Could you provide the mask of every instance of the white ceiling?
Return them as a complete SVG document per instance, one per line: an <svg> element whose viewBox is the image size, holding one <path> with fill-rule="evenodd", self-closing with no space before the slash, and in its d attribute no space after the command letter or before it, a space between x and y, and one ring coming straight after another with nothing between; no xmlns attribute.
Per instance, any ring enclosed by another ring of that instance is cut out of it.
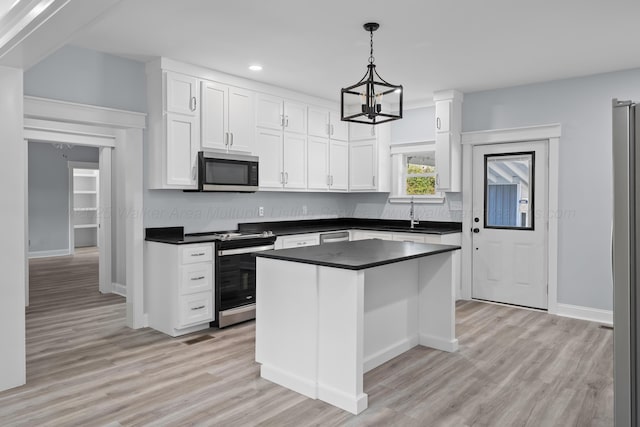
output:
<svg viewBox="0 0 640 427"><path fill-rule="evenodd" d="M330 99L338 100L340 88L357 82L366 70L369 36L362 28L363 23L373 20L382 24L374 36L374 48L378 72L386 81L405 86L405 103L431 99L433 91L452 88L469 92L631 68L640 67L640 41L635 30L640 16L640 0L534 0L526 1L504 0L396 0L234 0L124 0L72 39L71 44L146 61L154 56L164 56ZM247 66L260 63L265 69L258 73L249 71Z"/></svg>

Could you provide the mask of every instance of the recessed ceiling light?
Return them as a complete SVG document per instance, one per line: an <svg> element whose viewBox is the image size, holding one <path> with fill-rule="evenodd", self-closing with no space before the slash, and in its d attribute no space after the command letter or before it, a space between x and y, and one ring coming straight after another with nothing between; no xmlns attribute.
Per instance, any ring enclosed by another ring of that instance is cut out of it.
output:
<svg viewBox="0 0 640 427"><path fill-rule="evenodd" d="M250 65L249 68L252 71L260 71L264 68L260 65L256 65L258 64L254 65Z"/></svg>

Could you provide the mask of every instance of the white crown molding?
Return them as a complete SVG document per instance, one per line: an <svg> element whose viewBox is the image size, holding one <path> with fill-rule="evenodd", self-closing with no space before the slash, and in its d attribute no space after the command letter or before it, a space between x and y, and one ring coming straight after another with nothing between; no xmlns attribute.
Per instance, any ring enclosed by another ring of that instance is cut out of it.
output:
<svg viewBox="0 0 640 427"><path fill-rule="evenodd" d="M80 104L71 102L28 96L24 96L24 115L25 119L29 118L42 119L53 121L60 121L68 123L78 123L99 126L112 127L124 129L145 129L146 125L146 114L142 113L103 107Z"/></svg>

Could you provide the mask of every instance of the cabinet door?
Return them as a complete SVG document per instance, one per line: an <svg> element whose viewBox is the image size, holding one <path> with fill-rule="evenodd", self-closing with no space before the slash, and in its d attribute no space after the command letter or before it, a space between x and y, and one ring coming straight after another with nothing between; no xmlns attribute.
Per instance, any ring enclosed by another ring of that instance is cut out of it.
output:
<svg viewBox="0 0 640 427"><path fill-rule="evenodd" d="M283 154L284 162L285 188L294 189L305 189L307 185L306 178L306 167L307 157L306 153L307 137L303 135L293 134L285 132L284 137Z"/></svg>
<svg viewBox="0 0 640 427"><path fill-rule="evenodd" d="M203 149L226 149L229 141L227 133L228 115L228 87L217 83L207 81L203 81L201 85L201 90L202 112L201 117L202 145Z"/></svg>
<svg viewBox="0 0 640 427"><path fill-rule="evenodd" d="M335 140L344 141L349 141L349 123L341 120L341 116L339 112L335 111L330 111L330 138Z"/></svg>
<svg viewBox="0 0 640 427"><path fill-rule="evenodd" d="M282 130L283 122L283 99L267 95L258 95L256 103L256 126L276 130Z"/></svg>
<svg viewBox="0 0 640 427"><path fill-rule="evenodd" d="M330 157L329 161L330 169L329 173L330 177L330 189L338 191L344 191L348 190L348 182L349 178L348 174L349 168L349 148L347 142L330 140Z"/></svg>
<svg viewBox="0 0 640 427"><path fill-rule="evenodd" d="M451 181L450 183L451 169L451 140L452 135L449 133L436 133L436 146L435 159L437 176L436 174L436 191L445 191L450 189Z"/></svg>
<svg viewBox="0 0 640 427"><path fill-rule="evenodd" d="M178 186L186 188L195 187L196 183L195 156L193 155L199 145L198 136L198 119L194 117L171 113L168 113L166 117L166 136L167 140L166 167L166 184Z"/></svg>
<svg viewBox="0 0 640 427"><path fill-rule="evenodd" d="M254 95L251 91L239 88L230 87L228 99L228 129L230 133L229 150L251 153L254 152L255 132Z"/></svg>
<svg viewBox="0 0 640 427"><path fill-rule="evenodd" d="M371 139L376 136L376 130L375 126L366 124L354 123L349 123L349 141L354 141L367 140Z"/></svg>
<svg viewBox="0 0 640 427"><path fill-rule="evenodd" d="M199 110L199 101L197 95L197 80L193 77L171 72L166 72L166 111L194 116L198 114Z"/></svg>
<svg viewBox="0 0 640 427"><path fill-rule="evenodd" d="M349 174L350 190L357 191L374 190L376 187L375 164L376 158L376 140L370 140L368 141L358 142L349 144Z"/></svg>
<svg viewBox="0 0 640 427"><path fill-rule="evenodd" d="M325 138L309 137L308 143L307 154L308 182L308 189L317 190L327 190L329 185L329 140Z"/></svg>
<svg viewBox="0 0 640 427"><path fill-rule="evenodd" d="M281 189L283 185L283 180L282 176L283 171L282 164L283 157L282 148L282 132L258 128L256 134L256 151L259 157L259 187L262 189Z"/></svg>
<svg viewBox="0 0 640 427"><path fill-rule="evenodd" d="M306 105L288 101L284 101L284 130L288 132L293 132L303 134L307 134L307 109Z"/></svg>
<svg viewBox="0 0 640 427"><path fill-rule="evenodd" d="M436 125L436 132L448 132L452 129L450 128L452 109L453 100L446 100L442 101L437 101L435 106L436 120L435 127Z"/></svg>
<svg viewBox="0 0 640 427"><path fill-rule="evenodd" d="M327 138L329 137L329 111L322 109L313 107L309 107L308 112L308 135L316 137Z"/></svg>

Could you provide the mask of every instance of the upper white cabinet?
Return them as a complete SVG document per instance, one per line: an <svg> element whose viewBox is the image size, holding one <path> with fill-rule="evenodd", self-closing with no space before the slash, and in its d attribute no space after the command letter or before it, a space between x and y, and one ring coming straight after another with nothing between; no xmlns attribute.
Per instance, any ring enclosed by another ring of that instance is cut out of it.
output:
<svg viewBox="0 0 640 427"><path fill-rule="evenodd" d="M331 139L329 143L329 189L337 191L348 191L349 167L349 147L347 142L339 141Z"/></svg>
<svg viewBox="0 0 640 427"><path fill-rule="evenodd" d="M375 137L364 140L351 141L349 144L349 191L366 191L389 192L391 187L390 166L390 127L388 123L374 126L350 123L350 134L353 135L353 131L360 126L365 129L374 128Z"/></svg>
<svg viewBox="0 0 640 427"><path fill-rule="evenodd" d="M315 107L308 107L308 155L307 159L308 177L308 190L348 191L348 173L349 165L348 161L349 155L347 142L348 138L348 128L344 122L335 125L331 120L332 117L339 120L339 115L326 109Z"/></svg>
<svg viewBox="0 0 640 427"><path fill-rule="evenodd" d="M462 181L462 160L461 137L462 93L454 90L449 90L434 93L434 98L436 113L435 121L436 135L436 151L435 155L437 173L436 182L436 191L457 192L461 191Z"/></svg>
<svg viewBox="0 0 640 427"><path fill-rule="evenodd" d="M308 112L308 137L314 137L329 138L330 134L330 119L328 110L315 107L309 107Z"/></svg>
<svg viewBox="0 0 640 427"><path fill-rule="evenodd" d="M349 142L349 129L348 122L341 121L341 114L337 111L330 111L330 121L329 119L330 127L330 138L334 140Z"/></svg>
<svg viewBox="0 0 640 427"><path fill-rule="evenodd" d="M380 125L371 125L356 123L349 123L349 141L359 141L364 140L371 139L376 137L377 129Z"/></svg>
<svg viewBox="0 0 640 427"><path fill-rule="evenodd" d="M252 153L254 148L255 132L254 95L251 91L204 80L201 85L202 113L201 121L202 125L202 150L218 150L247 152Z"/></svg>
<svg viewBox="0 0 640 427"><path fill-rule="evenodd" d="M280 130L303 134L307 134L307 106L299 103L268 95L260 94L257 99L256 126L264 128Z"/></svg>
<svg viewBox="0 0 640 427"><path fill-rule="evenodd" d="M328 190L330 184L329 161L329 139L325 137L311 136L311 133L308 140L307 158L308 180L308 189L313 190ZM311 132L311 111L310 116L309 131Z"/></svg>
<svg viewBox="0 0 640 427"><path fill-rule="evenodd" d="M149 63L147 68L148 118L149 123L148 154L149 189L196 189L196 161L197 153L200 149L200 98L198 90L198 80L191 76L164 70L156 63Z"/></svg>
<svg viewBox="0 0 640 427"><path fill-rule="evenodd" d="M166 72L165 76L166 86L166 111L176 113L194 116L198 114L199 103L198 102L198 80L193 77L173 72Z"/></svg>
<svg viewBox="0 0 640 427"><path fill-rule="evenodd" d="M306 105L285 100L281 98L260 94L256 101L257 108L256 115L256 152L260 158L259 175L260 188L264 190L305 190L307 186L307 109Z"/></svg>

